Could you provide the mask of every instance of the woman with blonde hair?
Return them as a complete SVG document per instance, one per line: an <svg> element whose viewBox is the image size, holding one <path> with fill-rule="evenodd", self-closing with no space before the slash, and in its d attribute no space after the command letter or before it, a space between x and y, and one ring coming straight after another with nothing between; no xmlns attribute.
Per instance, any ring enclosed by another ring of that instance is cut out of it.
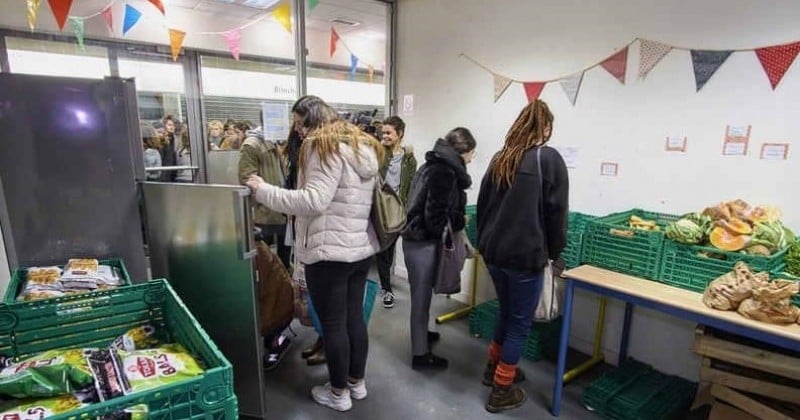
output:
<svg viewBox="0 0 800 420"><path fill-rule="evenodd" d="M223 135L224 129L223 123L218 120L213 120L208 123L208 146L210 151L219 150L224 139Z"/></svg>
<svg viewBox="0 0 800 420"><path fill-rule="evenodd" d="M524 108L506 135L504 146L492 159L482 181L477 206L478 247L490 272L500 305L499 313L493 339L490 343L483 384L493 388L485 406L487 411L494 413L522 406L526 398L525 391L512 385L525 378L517 366L531 326L533 313L542 290L543 271L549 260L559 260L566 243L568 200L568 172L563 159L555 149L545 146L551 136L554 118L546 103L536 99Z"/></svg>
<svg viewBox="0 0 800 420"><path fill-rule="evenodd" d="M379 142L353 125L341 120L335 110L318 97L306 97L292 108L297 115L301 135L307 136L301 147L299 158L299 177L296 191L265 183L259 176L251 176L247 183L254 193L257 201L274 210L295 216L295 252L298 261L305 265L306 282L312 301L321 321L330 382L311 389L312 397L318 403L338 411L348 411L352 406L352 399L366 399L365 373L368 347L367 330L363 314L363 300L371 258L380 247L369 225L374 187L383 150Z"/></svg>

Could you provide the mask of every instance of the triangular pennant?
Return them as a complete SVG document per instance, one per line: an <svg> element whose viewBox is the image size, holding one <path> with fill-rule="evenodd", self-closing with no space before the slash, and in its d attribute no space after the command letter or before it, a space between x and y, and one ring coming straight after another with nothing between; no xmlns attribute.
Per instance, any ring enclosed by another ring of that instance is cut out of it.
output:
<svg viewBox="0 0 800 420"><path fill-rule="evenodd" d="M174 29L169 29L170 43L171 50L172 56L174 61L177 61L186 33L186 32L180 30Z"/></svg>
<svg viewBox="0 0 800 420"><path fill-rule="evenodd" d="M696 91L699 92L712 76L727 59L731 55L732 51L713 51L691 50L691 54L696 84Z"/></svg>
<svg viewBox="0 0 800 420"><path fill-rule="evenodd" d="M372 65L368 65L368 77L369 83L373 83L374 72L374 68Z"/></svg>
<svg viewBox="0 0 800 420"><path fill-rule="evenodd" d="M540 95L546 83L547 82L524 82L523 85L528 101L531 102L535 101Z"/></svg>
<svg viewBox="0 0 800 420"><path fill-rule="evenodd" d="M574 107L575 103L576 105L577 96L581 86L584 73L583 71L580 72L562 79L559 82L568 98Z"/></svg>
<svg viewBox="0 0 800 420"><path fill-rule="evenodd" d="M350 59L351 63L350 70L350 76L351 80L353 80L355 76L359 59L353 54L351 54Z"/></svg>
<svg viewBox="0 0 800 420"><path fill-rule="evenodd" d="M335 54L338 42L340 39L340 37L333 27L332 29L331 27L329 46L329 55L331 58Z"/></svg>
<svg viewBox="0 0 800 420"><path fill-rule="evenodd" d="M41 0L27 0L27 22L29 27L32 32L35 30L35 25L37 20L39 7L40 9Z"/></svg>
<svg viewBox="0 0 800 420"><path fill-rule="evenodd" d="M616 53L599 64L605 69L621 83L624 84L626 72L628 47L625 47L624 49Z"/></svg>
<svg viewBox="0 0 800 420"><path fill-rule="evenodd" d="M226 44L234 59L238 61L240 57L240 53L241 33L239 28L221 33L226 43Z"/></svg>
<svg viewBox="0 0 800 420"><path fill-rule="evenodd" d="M272 15L287 31L291 33L292 31L291 14L291 10L289 2L284 1L277 7L273 10Z"/></svg>
<svg viewBox="0 0 800 420"><path fill-rule="evenodd" d="M493 74L494 90L494 102L497 102L500 98L505 92L513 81L509 78L498 74Z"/></svg>
<svg viewBox="0 0 800 420"><path fill-rule="evenodd" d="M129 30L133 28L142 16L141 12L132 6L126 3L125 8L123 24L123 35L125 35Z"/></svg>
<svg viewBox="0 0 800 420"><path fill-rule="evenodd" d="M308 0L308 8L309 10L313 10L319 4L319 0Z"/></svg>
<svg viewBox="0 0 800 420"><path fill-rule="evenodd" d="M65 24L70 11L73 0L48 0L49 5L58 25L59 30L63 30Z"/></svg>
<svg viewBox="0 0 800 420"><path fill-rule="evenodd" d="M162 4L162 0L149 0L149 2L153 4L162 14L163 15L165 15L165 8L163 2Z"/></svg>
<svg viewBox="0 0 800 420"><path fill-rule="evenodd" d="M672 50L671 46L657 42L645 40L640 40L640 53L639 78L645 78L648 73L655 67L658 62Z"/></svg>
<svg viewBox="0 0 800 420"><path fill-rule="evenodd" d="M74 17L70 17L69 19L80 50L85 52L84 37L85 34L84 21L82 18Z"/></svg>
<svg viewBox="0 0 800 420"><path fill-rule="evenodd" d="M112 7L108 6L107 8L102 11L102 16L109 30L113 32L113 16Z"/></svg>
<svg viewBox="0 0 800 420"><path fill-rule="evenodd" d="M786 72L800 52L800 42L762 48L754 50L764 69L774 90Z"/></svg>

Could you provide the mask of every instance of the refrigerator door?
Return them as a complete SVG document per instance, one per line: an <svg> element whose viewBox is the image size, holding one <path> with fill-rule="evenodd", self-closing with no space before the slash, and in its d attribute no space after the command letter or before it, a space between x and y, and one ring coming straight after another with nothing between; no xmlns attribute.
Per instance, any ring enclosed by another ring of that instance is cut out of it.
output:
<svg viewBox="0 0 800 420"><path fill-rule="evenodd" d="M70 258L122 258L134 281L145 281L147 276L138 193L135 176L142 159L141 139L132 109L136 108L135 86L132 80L109 78L102 80L63 78L2 73L0 77L0 224L11 268L40 265L64 264ZM139 149L132 153L135 143Z"/></svg>
<svg viewBox="0 0 800 420"><path fill-rule="evenodd" d="M247 203L248 190L240 186L232 186L156 183L142 183L153 277L166 278L214 341L233 365L235 390L242 415L263 418L265 414L261 340L259 328L257 282L253 259L255 246L251 226L250 207Z"/></svg>

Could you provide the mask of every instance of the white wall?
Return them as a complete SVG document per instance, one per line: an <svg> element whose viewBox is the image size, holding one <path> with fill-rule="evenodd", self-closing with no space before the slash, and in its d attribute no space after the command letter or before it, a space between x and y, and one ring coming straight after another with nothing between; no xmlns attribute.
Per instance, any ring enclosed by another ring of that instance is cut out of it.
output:
<svg viewBox="0 0 800 420"><path fill-rule="evenodd" d="M602 215L635 207L671 213L688 212L725 199L742 198L755 203L777 205L784 209L785 222L800 231L800 202L792 187L800 173L793 150L786 162L760 161L757 154L762 142L787 142L797 148L800 131L797 115L800 108L800 65L794 63L774 93L753 52L734 53L700 92L696 94L689 52L673 50L645 79L638 80L639 47L635 43L629 51L627 82L623 86L600 67L587 72L575 107L570 104L558 83L547 85L541 96L556 114L552 144L580 147L580 166L570 170L572 210ZM500 73L516 79L534 81L566 76L606 57L637 37L698 49L746 48L800 40L800 2L771 0L709 0L701 2L686 0L525 1L439 0L400 0L398 26L398 94L415 94L415 110L407 118L407 140L416 147L420 159L436 138L459 124L471 128L478 141L478 157L469 169L475 183L468 196L474 204L480 180L493 153L500 148L506 131L527 101L521 85L514 84L495 105L491 75L459 56L463 51ZM630 351L633 356L655 364L659 369L697 379L698 361L690 352L693 325L637 308L634 318ZM571 344L589 353L597 305L595 296L579 293ZM752 125L751 151L748 157L722 157L725 125ZM621 305L613 305L608 313L604 346L607 356L615 360L622 316ZM688 153L670 155L663 150L666 135L688 136ZM619 177L599 177L600 161L619 162ZM493 295L485 271L480 280L483 297Z"/></svg>

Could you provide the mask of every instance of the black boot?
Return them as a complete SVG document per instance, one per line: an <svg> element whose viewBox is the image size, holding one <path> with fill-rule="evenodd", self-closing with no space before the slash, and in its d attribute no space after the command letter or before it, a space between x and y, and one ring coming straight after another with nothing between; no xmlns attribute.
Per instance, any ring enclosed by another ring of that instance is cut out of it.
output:
<svg viewBox="0 0 800 420"><path fill-rule="evenodd" d="M412 361L412 369L417 370L431 369L432 370L442 370L447 369L448 365L448 360L444 358L435 355L429 352L427 354L419 356L413 356Z"/></svg>
<svg viewBox="0 0 800 420"><path fill-rule="evenodd" d="M497 366L497 364L490 361L487 361L486 367L483 376L482 384L485 386L492 386L494 381L494 377ZM520 383L526 379L524 372L517 366L515 373L514 383Z"/></svg>
<svg viewBox="0 0 800 420"><path fill-rule="evenodd" d="M486 410L491 413L498 413L507 410L513 409L522 406L526 399L525 391L520 388L512 386L501 386L497 384L493 384L492 390L485 407Z"/></svg>
<svg viewBox="0 0 800 420"><path fill-rule="evenodd" d="M301 354L302 358L306 359L317 353L323 346L323 342L321 337L318 337L318 338L313 345L308 348L304 349Z"/></svg>

